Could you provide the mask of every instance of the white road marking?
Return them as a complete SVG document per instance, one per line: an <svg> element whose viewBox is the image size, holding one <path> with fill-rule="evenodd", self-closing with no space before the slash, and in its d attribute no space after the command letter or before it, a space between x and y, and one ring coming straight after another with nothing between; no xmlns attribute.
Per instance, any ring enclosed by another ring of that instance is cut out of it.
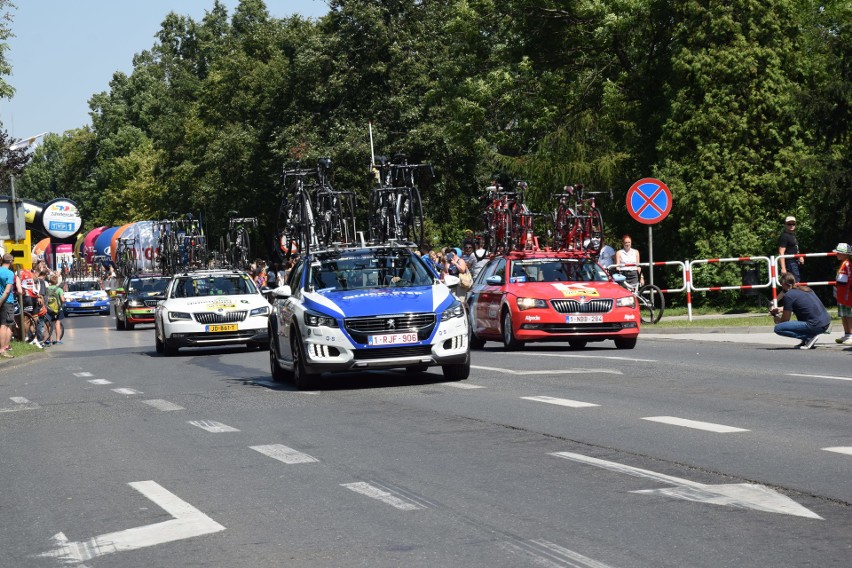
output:
<svg viewBox="0 0 852 568"><path fill-rule="evenodd" d="M517 355L521 356L544 357L574 358L583 359L598 359L615 360L635 362L658 362L655 360L644 359L619 356L595 355L585 355L566 353L554 353L532 352L534 353L517 351L512 353L513 356Z"/></svg>
<svg viewBox="0 0 852 568"><path fill-rule="evenodd" d="M281 384L273 381L267 380L253 380L252 382L258 385L263 386L277 390L281 390ZM297 391L292 391L296 394L302 394L317 395L321 394L321 391L304 391L301 390Z"/></svg>
<svg viewBox="0 0 852 568"><path fill-rule="evenodd" d="M590 465L611 471L676 486L671 488L631 491L633 493L651 495L659 495L691 501L790 515L822 520L820 516L795 502L791 499L765 486L745 483L737 484L708 485L626 465L568 452L556 452L549 455Z"/></svg>
<svg viewBox="0 0 852 568"><path fill-rule="evenodd" d="M216 433L239 432L239 429L214 421L202 420L200 421L189 421L188 424L195 426L212 433Z"/></svg>
<svg viewBox="0 0 852 568"><path fill-rule="evenodd" d="M273 444L269 445L250 446L250 448L262 454L287 464L295 464L319 462L319 460L309 455L280 444Z"/></svg>
<svg viewBox="0 0 852 568"><path fill-rule="evenodd" d="M787 373L788 376L804 377L809 378L818 378L838 380L852 381L852 377L833 376L827 375L806 374L792 373Z"/></svg>
<svg viewBox="0 0 852 568"><path fill-rule="evenodd" d="M598 373L623 375L623 373L619 370L602 369L592 368L578 368L551 370L516 370L505 368L497 368L481 366L473 366L472 364L471 368L480 370L484 370L516 375L543 375L566 374L587 374Z"/></svg>
<svg viewBox="0 0 852 568"><path fill-rule="evenodd" d="M579 553L542 539L508 542L502 544L508 547L534 556L539 564L547 566L579 568L611 568L610 566L585 556Z"/></svg>
<svg viewBox="0 0 852 568"><path fill-rule="evenodd" d="M146 400L142 401L144 403L162 411L171 411L184 410L184 407L178 405L162 399L154 399L150 400Z"/></svg>
<svg viewBox="0 0 852 568"><path fill-rule="evenodd" d="M23 397L10 397L10 400L15 403L15 406L11 408L0 408L0 413L15 412L25 410L31 410L41 408L38 404L33 403L27 399Z"/></svg>
<svg viewBox="0 0 852 568"><path fill-rule="evenodd" d="M852 447L828 447L826 448L822 448L823 450L833 452L850 455L852 455Z"/></svg>
<svg viewBox="0 0 852 568"><path fill-rule="evenodd" d="M132 395L139 394L143 394L142 392L131 388L119 388L115 389L111 390L119 394Z"/></svg>
<svg viewBox="0 0 852 568"><path fill-rule="evenodd" d="M464 389L476 389L485 388L485 387L478 385L468 383L464 382L445 382L443 383L438 383L438 384L455 388Z"/></svg>
<svg viewBox="0 0 852 568"><path fill-rule="evenodd" d="M112 382L105 379L95 379L91 380L88 380L89 383L97 385L104 385L113 384Z"/></svg>
<svg viewBox="0 0 852 568"><path fill-rule="evenodd" d="M686 419L669 416L658 416L656 417L647 417L641 418L644 420L697 429L711 432L720 433L747 432L750 430L735 427L717 424Z"/></svg>
<svg viewBox="0 0 852 568"><path fill-rule="evenodd" d="M355 492L383 502L396 508L402 510L414 510L423 509L424 507L396 496L390 492L379 488L365 482L354 482L356 483L341 484L342 487L345 487Z"/></svg>
<svg viewBox="0 0 852 568"><path fill-rule="evenodd" d="M93 374L89 372L76 372L75 371L74 376L79 377L89 377L93 376Z"/></svg>
<svg viewBox="0 0 852 568"><path fill-rule="evenodd" d="M94 558L117 552L123 552L222 531L226 528L153 481L143 481L128 484L175 518L170 520L140 527L99 535L85 541L69 542L66 536L61 532L53 537L55 548L38 556L58 559L67 564L78 564Z"/></svg>
<svg viewBox="0 0 852 568"><path fill-rule="evenodd" d="M521 397L521 399L534 401L563 406L575 408L594 407L601 406L596 404L573 400L544 396L531 396L529 397Z"/></svg>

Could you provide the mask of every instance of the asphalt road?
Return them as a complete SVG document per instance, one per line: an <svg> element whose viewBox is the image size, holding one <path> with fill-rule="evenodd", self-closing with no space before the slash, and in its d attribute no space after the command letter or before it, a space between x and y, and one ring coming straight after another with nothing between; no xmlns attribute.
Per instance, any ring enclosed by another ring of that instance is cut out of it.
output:
<svg viewBox="0 0 852 568"><path fill-rule="evenodd" d="M724 343L644 334L635 350L617 351L609 341L576 352L561 344L536 344L511 354L492 343L475 354L469 380L446 384L439 369L415 376L396 371L350 374L329 379L318 392L302 392L270 381L266 352L237 349L189 350L172 359L155 354L151 326L118 333L111 318L93 316L70 319L64 345L50 348L47 357L2 368L0 380L0 566L148 567L153 566L427 566L684 567L849 566L852 555L852 352L826 345L808 352L742 339Z"/></svg>

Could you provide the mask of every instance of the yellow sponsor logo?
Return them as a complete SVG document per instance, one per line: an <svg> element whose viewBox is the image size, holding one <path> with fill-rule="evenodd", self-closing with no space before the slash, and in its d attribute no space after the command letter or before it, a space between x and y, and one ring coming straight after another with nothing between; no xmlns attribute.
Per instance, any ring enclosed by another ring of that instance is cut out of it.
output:
<svg viewBox="0 0 852 568"><path fill-rule="evenodd" d="M563 284L557 283L552 285L563 294L564 297L585 296L599 297L600 295L596 289L588 287L582 284Z"/></svg>

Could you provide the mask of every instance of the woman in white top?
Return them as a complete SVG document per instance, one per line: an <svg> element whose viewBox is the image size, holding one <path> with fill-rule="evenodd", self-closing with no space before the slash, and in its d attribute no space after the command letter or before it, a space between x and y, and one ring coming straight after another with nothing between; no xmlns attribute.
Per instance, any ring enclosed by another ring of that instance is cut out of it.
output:
<svg viewBox="0 0 852 568"><path fill-rule="evenodd" d="M616 262L619 272L625 276L627 284L634 288L644 284L644 278L639 267L640 257L638 250L632 248L632 238L628 235L622 236L622 244L623 248L616 252Z"/></svg>

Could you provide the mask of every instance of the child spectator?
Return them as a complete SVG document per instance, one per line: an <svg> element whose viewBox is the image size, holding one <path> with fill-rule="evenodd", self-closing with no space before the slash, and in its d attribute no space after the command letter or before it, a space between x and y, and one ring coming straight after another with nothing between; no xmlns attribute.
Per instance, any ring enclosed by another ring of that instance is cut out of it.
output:
<svg viewBox="0 0 852 568"><path fill-rule="evenodd" d="M837 257L840 262L840 266L836 279L835 294L838 306L838 314L841 319L844 331L844 336L835 340L838 344L852 345L852 281L852 261L850 261L850 255L852 255L852 246L846 243L839 243L833 252L837 253Z"/></svg>

